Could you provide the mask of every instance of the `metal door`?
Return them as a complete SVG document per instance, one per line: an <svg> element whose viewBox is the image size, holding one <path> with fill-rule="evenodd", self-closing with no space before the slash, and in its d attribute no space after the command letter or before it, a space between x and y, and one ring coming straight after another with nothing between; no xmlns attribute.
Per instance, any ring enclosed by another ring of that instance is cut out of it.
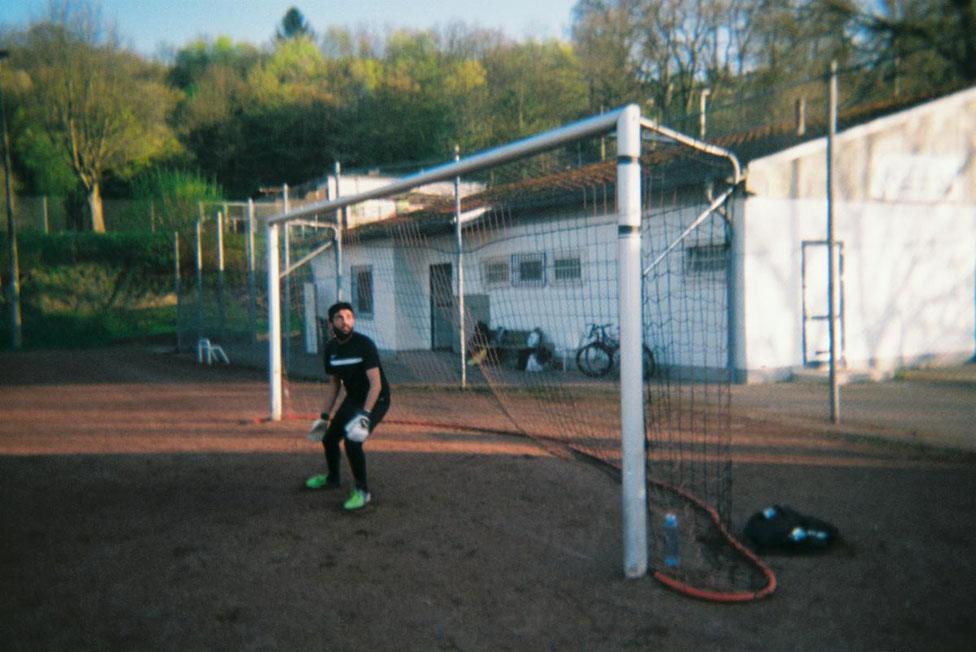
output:
<svg viewBox="0 0 976 652"><path fill-rule="evenodd" d="M827 241L803 241L801 245L802 271L803 353L803 364L807 367L817 367L829 364L830 356L829 342L828 245ZM844 287L844 255L843 242L835 242L835 269L834 273L835 305L835 322L837 326L836 358L838 366L844 366L845 353L844 316L845 312Z"/></svg>
<svg viewBox="0 0 976 652"><path fill-rule="evenodd" d="M453 288L453 272L451 263L430 265L429 285L430 289L431 341L431 350L452 350L456 339L455 328L456 319L454 313L456 312Z"/></svg>

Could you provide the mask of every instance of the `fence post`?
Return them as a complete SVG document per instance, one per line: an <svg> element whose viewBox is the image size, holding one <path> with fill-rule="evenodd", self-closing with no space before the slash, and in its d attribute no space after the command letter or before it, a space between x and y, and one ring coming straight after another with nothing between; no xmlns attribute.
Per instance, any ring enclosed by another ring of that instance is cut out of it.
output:
<svg viewBox="0 0 976 652"><path fill-rule="evenodd" d="M463 262L464 264L461 214L460 175L454 178L455 204L456 265L457 269L458 313L458 319L461 379L460 384L461 390L466 389L467 381L465 322L464 281ZM454 162L460 161L459 145L455 145L454 152Z"/></svg>
<svg viewBox="0 0 976 652"><path fill-rule="evenodd" d="M216 223L217 235L217 252L218 314L218 335L221 340L224 338L225 322L224 281L224 269L225 265L224 258L224 213L218 211Z"/></svg>
<svg viewBox="0 0 976 652"><path fill-rule="evenodd" d="M176 331L177 339L176 348L177 352L183 351L182 334L180 319L181 306L183 301L182 292L180 268L180 240L178 231L174 231L174 291L176 295Z"/></svg>
<svg viewBox="0 0 976 652"><path fill-rule="evenodd" d="M291 274L286 272L290 267L290 237L291 223L285 222L281 234L283 238L283 263L286 274L284 278L284 295L283 299L284 319L284 353L284 359L285 369L290 368L291 305ZM290 209L289 189L288 184L283 184L283 204L284 212L288 213Z"/></svg>
<svg viewBox="0 0 976 652"><path fill-rule="evenodd" d="M257 323L257 291L255 273L256 262L255 245L255 209L253 199L249 198L247 206L247 236L246 240L247 256L247 276L249 300L248 305L248 317L252 343L258 342Z"/></svg>
<svg viewBox="0 0 976 652"><path fill-rule="evenodd" d="M336 222L335 241L336 288L336 301L341 301L344 299L343 292L343 276L342 272L343 258L342 246L343 242L343 235L345 226L343 218L345 208L338 208L335 217ZM335 198L338 199L341 195L340 185L341 173L341 165L337 160L334 164L335 180L336 187Z"/></svg>
<svg viewBox="0 0 976 652"><path fill-rule="evenodd" d="M197 297L196 306L196 329L197 341L203 337L204 318L203 313L204 306L203 297L202 242L202 220L197 220L195 228L195 250L196 280Z"/></svg>

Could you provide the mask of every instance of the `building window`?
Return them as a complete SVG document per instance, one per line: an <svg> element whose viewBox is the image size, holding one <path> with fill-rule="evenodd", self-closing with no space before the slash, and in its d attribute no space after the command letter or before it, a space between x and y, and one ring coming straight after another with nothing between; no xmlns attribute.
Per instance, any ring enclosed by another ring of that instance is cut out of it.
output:
<svg viewBox="0 0 976 652"><path fill-rule="evenodd" d="M561 284L570 284L579 282L582 278L582 267L580 255L574 252L572 253L557 253L553 255L553 282Z"/></svg>
<svg viewBox="0 0 976 652"><path fill-rule="evenodd" d="M483 281L485 285L489 286L508 285L510 281L510 268L508 258L492 258L484 261L482 267Z"/></svg>
<svg viewBox="0 0 976 652"><path fill-rule="evenodd" d="M354 266L351 268L352 292L353 304L357 317L368 319L372 319L373 315L373 271L371 266Z"/></svg>
<svg viewBox="0 0 976 652"><path fill-rule="evenodd" d="M697 245L686 247L684 261L685 271L690 273L723 272L727 269L729 246L724 244Z"/></svg>
<svg viewBox="0 0 976 652"><path fill-rule="evenodd" d="M528 254L516 254L512 256L512 270L513 276L512 283L516 286L545 286L545 254L541 253L530 253Z"/></svg>

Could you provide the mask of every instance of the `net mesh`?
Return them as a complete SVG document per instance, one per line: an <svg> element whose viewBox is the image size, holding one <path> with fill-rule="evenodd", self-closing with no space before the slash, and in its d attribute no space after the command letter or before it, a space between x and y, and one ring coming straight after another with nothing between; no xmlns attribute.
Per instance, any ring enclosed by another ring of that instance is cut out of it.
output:
<svg viewBox="0 0 976 652"><path fill-rule="evenodd" d="M616 148L610 135L491 168L460 181L431 184L281 224L281 280L285 417L309 419L321 412L322 344L329 336L325 310L338 299L351 302L357 314L356 329L376 341L386 374L394 387L394 404L387 421L460 429L515 432L616 469L621 468L617 251L616 162L605 155ZM755 598L770 587L764 571L728 535L731 501L728 332L729 216L734 201L717 202L718 210L707 210L713 198L729 189L729 163L659 138L644 138L642 155L642 305L651 565L660 579L691 594L719 599ZM257 322L257 333L267 332L264 238L257 237L250 277L246 255L234 276L224 270L222 321L205 323L197 333L216 332L235 358L267 356L266 336L248 336L230 323ZM681 533L681 563L667 566L661 525L666 514L676 515ZM292 208L337 192L309 187L289 198ZM360 189L391 181L364 176L355 180ZM211 293L202 304L220 305ZM228 309L227 296L233 296L236 308Z"/></svg>

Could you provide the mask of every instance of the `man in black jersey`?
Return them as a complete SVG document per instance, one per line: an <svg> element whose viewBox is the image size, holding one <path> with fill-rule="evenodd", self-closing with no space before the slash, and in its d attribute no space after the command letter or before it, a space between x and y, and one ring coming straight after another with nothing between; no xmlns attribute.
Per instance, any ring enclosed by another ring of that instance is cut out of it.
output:
<svg viewBox="0 0 976 652"><path fill-rule="evenodd" d="M345 449L355 481L355 489L343 505L345 510L352 511L365 507L371 500L367 479L363 441L382 419L390 406L390 390L374 342L367 336L354 332L355 318L353 306L341 301L329 307L328 315L334 336L324 347L324 366L327 378L324 393L324 408L320 418L313 424L309 438L323 441L328 472L308 478L305 485L309 490L340 487L340 440L345 440Z"/></svg>

